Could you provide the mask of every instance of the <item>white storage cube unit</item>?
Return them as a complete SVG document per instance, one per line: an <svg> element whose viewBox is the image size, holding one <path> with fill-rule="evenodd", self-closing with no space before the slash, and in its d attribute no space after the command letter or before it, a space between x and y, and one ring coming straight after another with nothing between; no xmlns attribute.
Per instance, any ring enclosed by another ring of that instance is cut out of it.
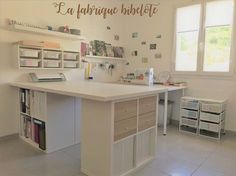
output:
<svg viewBox="0 0 236 176"><path fill-rule="evenodd" d="M114 176L118 176L122 175L130 170L132 170L134 167L134 159L135 145L135 141L134 137L132 137L120 142L114 144L113 159L113 174Z"/></svg>

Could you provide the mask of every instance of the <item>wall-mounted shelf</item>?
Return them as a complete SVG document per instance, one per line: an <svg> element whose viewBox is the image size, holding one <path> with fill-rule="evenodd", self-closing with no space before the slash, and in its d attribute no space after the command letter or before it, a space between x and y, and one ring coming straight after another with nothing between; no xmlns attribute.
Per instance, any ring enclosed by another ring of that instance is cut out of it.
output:
<svg viewBox="0 0 236 176"><path fill-rule="evenodd" d="M83 58L86 59L95 59L110 60L124 61L127 59L123 58L113 57L99 56L87 55Z"/></svg>
<svg viewBox="0 0 236 176"><path fill-rule="evenodd" d="M42 35L52 36L65 39L74 40L85 40L85 37L78 35L76 35L65 33L54 31L52 31L44 29L28 27L20 25L14 24L16 25L9 25L9 28L7 29L14 31L18 31L22 32L31 33Z"/></svg>

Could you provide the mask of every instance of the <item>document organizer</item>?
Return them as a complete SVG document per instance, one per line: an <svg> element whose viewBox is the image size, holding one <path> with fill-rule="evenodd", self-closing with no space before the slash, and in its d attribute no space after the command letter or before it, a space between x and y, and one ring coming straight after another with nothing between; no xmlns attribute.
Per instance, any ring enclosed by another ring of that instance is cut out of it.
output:
<svg viewBox="0 0 236 176"><path fill-rule="evenodd" d="M64 74L63 73L49 74L41 74L33 73L29 73L30 79L31 77L32 82L59 82L66 81L66 78Z"/></svg>

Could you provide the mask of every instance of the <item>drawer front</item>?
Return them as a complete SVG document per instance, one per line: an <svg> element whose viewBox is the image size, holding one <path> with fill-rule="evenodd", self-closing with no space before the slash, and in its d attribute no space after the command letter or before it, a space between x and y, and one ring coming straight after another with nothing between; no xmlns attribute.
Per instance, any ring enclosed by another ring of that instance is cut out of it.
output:
<svg viewBox="0 0 236 176"><path fill-rule="evenodd" d="M115 105L115 122L122 120L124 120L132 117L137 116L137 100L131 100L133 101L129 101L117 103Z"/></svg>
<svg viewBox="0 0 236 176"><path fill-rule="evenodd" d="M189 109L198 110L199 108L199 102L197 101L192 101L182 100L181 103L181 108Z"/></svg>
<svg viewBox="0 0 236 176"><path fill-rule="evenodd" d="M53 51L44 51L44 58L57 59L59 59L60 53L61 52Z"/></svg>
<svg viewBox="0 0 236 176"><path fill-rule="evenodd" d="M121 121L115 123L114 128L114 140L116 141L129 136L136 133L137 129L137 118L135 117L133 118Z"/></svg>
<svg viewBox="0 0 236 176"><path fill-rule="evenodd" d="M220 128L221 127L217 124L215 124L204 122L200 122L200 126L199 124L200 129L206 130L214 132L219 132Z"/></svg>
<svg viewBox="0 0 236 176"><path fill-rule="evenodd" d="M185 118L181 118L181 122L180 120L181 125L183 125L196 128L198 127L198 121L196 120Z"/></svg>
<svg viewBox="0 0 236 176"><path fill-rule="evenodd" d="M206 112L219 113L223 112L225 109L225 105L223 104L206 103L202 102L201 105L201 110Z"/></svg>
<svg viewBox="0 0 236 176"><path fill-rule="evenodd" d="M198 112L197 111L193 111L184 109L181 109L181 116L186 117L193 118L194 119L198 119Z"/></svg>
<svg viewBox="0 0 236 176"><path fill-rule="evenodd" d="M20 57L25 57L38 58L39 56L39 50L35 49L25 49L21 48L20 51Z"/></svg>
<svg viewBox="0 0 236 176"><path fill-rule="evenodd" d="M139 119L138 130L141 131L147 129L156 125L156 114L155 112L151 112L151 113L144 114L139 117Z"/></svg>
<svg viewBox="0 0 236 176"><path fill-rule="evenodd" d="M220 114L218 115L219 114L214 114L203 112L201 112L200 115L200 119L206 121L212 122L219 123L221 119L223 120L224 119L224 115L225 113Z"/></svg>
<svg viewBox="0 0 236 176"><path fill-rule="evenodd" d="M157 100L156 96L152 96L154 97L149 97L140 99L139 104L139 114L144 114L150 112L156 111L156 100Z"/></svg>

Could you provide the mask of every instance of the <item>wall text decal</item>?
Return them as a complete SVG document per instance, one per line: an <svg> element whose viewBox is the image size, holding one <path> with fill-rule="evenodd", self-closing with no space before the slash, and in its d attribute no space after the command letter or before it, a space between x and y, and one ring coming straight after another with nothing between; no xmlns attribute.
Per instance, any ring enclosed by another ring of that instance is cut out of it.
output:
<svg viewBox="0 0 236 176"><path fill-rule="evenodd" d="M79 3L76 8L67 6L65 2L54 2L53 4L56 9L56 13L62 15L69 15L73 16L74 14L79 20L82 16L91 15L102 16L105 20L107 16L112 16L117 14L121 14L127 16L147 16L152 17L156 14L158 13L158 8L160 4L161 3L153 4L148 3L146 4L141 4L137 6L133 5L135 4L129 4L127 7L125 4L121 4L121 7L103 7L90 4L85 5L87 6L83 6Z"/></svg>

